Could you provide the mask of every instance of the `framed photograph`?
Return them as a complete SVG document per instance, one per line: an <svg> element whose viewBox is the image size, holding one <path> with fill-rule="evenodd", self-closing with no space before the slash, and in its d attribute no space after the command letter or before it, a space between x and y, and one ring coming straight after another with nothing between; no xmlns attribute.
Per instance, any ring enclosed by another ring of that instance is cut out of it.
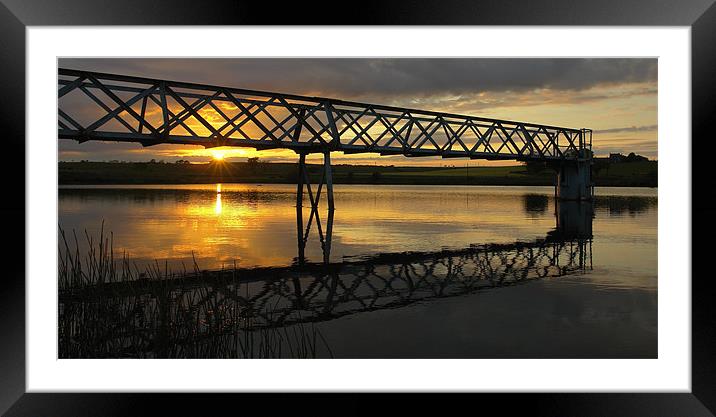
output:
<svg viewBox="0 0 716 417"><path fill-rule="evenodd" d="M216 3L220 15L196 4L110 5L106 9L79 1L50 5L7 1L2 8L4 79L3 119L9 141L25 154L7 165L7 179L24 172L24 181L8 181L7 223L24 244L10 244L10 265L3 295L2 410L12 415L135 415L138 402L158 404L168 413L195 414L244 401L271 405L273 412L295 412L296 402L313 401L361 415L381 393L401 393L416 411L444 411L428 393L469 393L459 403L489 402L511 414L582 415L712 415L715 408L713 287L694 261L708 260L707 245L692 238L711 232L714 207L705 149L692 155L692 137L707 137L714 100L712 43L716 10L708 1L665 5L662 11L636 1L610 6L563 4L558 13L504 5L428 5L419 11L387 5L372 22L386 26L249 26L267 18L262 7ZM349 18L373 17L379 9L367 4Z"/></svg>

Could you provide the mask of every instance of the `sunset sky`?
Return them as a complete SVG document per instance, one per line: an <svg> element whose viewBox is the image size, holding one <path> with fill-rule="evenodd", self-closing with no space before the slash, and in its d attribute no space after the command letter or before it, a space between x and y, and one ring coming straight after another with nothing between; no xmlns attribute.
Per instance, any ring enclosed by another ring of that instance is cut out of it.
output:
<svg viewBox="0 0 716 417"><path fill-rule="evenodd" d="M593 149L597 156L606 156L609 152L636 153L657 160L657 59L477 59L467 58L445 59L342 59L325 58L187 59L142 59L59 59L59 67L225 86L340 99L576 128L594 129ZM116 160L133 161L163 160L169 162L182 159L198 162L209 161L217 151L195 146L161 145L145 148L138 144L95 142L78 143L70 140L59 140L59 157L61 161L83 160L102 161ZM461 163L453 159L389 157L368 154L346 155L333 153L335 163L356 163L410 165L450 165ZM221 149L225 159L239 161L254 156L271 161L296 162L296 154L288 150L267 150L258 152L249 148Z"/></svg>

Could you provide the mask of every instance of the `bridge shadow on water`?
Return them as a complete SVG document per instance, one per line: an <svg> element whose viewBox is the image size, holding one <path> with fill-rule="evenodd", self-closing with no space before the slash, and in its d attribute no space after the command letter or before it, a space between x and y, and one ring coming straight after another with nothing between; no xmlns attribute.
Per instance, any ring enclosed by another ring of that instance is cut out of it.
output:
<svg viewBox="0 0 716 417"><path fill-rule="evenodd" d="M92 253L89 264L68 247L61 251L59 277L59 358L308 358L333 356L329 342L320 330L318 323L372 311L401 308L414 304L525 284L537 280L578 275L592 268L592 203L557 203L556 227L543 238L529 242L473 245L461 249L424 252L387 253L329 262L333 212L329 210L326 227L320 229L325 262L311 263L297 258L295 265L285 267L243 268L203 271L196 266L193 271L173 274L157 266L142 273L132 269L128 259L116 260L103 244ZM540 198L524 202L535 210L547 209ZM298 249L300 259L302 242L299 234Z"/></svg>

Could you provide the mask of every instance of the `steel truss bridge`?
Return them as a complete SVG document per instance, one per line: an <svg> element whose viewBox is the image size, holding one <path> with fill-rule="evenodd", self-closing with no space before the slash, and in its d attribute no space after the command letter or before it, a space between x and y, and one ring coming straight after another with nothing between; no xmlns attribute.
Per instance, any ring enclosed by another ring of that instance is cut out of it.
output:
<svg viewBox="0 0 716 417"><path fill-rule="evenodd" d="M403 307L418 302L473 293L491 288L518 285L534 280L578 274L592 267L591 239L560 240L549 237L535 242L478 246L457 250L417 253L382 254L356 261L327 265L204 272L199 271L179 278L104 283L98 286L60 288L60 335L61 357L116 357L121 356L154 357L245 357L259 354L250 349L259 342L266 356L280 356L281 346L286 354L290 349L284 344L317 344L315 330L304 325L368 311Z"/></svg>
<svg viewBox="0 0 716 417"><path fill-rule="evenodd" d="M590 157L591 130L560 127L332 99L200 84L74 70L59 68L59 83L58 135L62 139L134 142L149 146L166 143L209 147L228 146L266 149L287 148L301 154L336 151L347 153L376 153L387 155L458 157L498 160L573 160Z"/></svg>
<svg viewBox="0 0 716 417"><path fill-rule="evenodd" d="M576 129L332 99L94 72L60 68L58 75L58 138L83 142L91 140L140 143L144 146L163 144L199 145L208 148L224 146L264 149L289 149L298 153L297 202L299 256L303 258L303 247L314 219L323 245L329 248L334 207L332 172L330 156L333 151L414 157L466 158L496 160L542 161L549 163L557 170L555 196L567 200L591 200L593 192L591 180L592 130ZM322 153L324 161L320 181L312 186L306 167L306 156L310 153ZM319 204L324 185L327 204L328 233L324 242L319 213ZM307 191L310 208L306 231L303 232L303 190Z"/></svg>

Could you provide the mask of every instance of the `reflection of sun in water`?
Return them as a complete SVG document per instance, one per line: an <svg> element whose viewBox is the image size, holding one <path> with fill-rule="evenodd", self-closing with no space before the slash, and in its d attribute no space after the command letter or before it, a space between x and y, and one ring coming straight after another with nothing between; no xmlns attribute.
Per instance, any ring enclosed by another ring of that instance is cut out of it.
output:
<svg viewBox="0 0 716 417"><path fill-rule="evenodd" d="M221 184L217 184L217 192L216 197L215 210L214 211L216 215L221 215L222 210L221 189Z"/></svg>

